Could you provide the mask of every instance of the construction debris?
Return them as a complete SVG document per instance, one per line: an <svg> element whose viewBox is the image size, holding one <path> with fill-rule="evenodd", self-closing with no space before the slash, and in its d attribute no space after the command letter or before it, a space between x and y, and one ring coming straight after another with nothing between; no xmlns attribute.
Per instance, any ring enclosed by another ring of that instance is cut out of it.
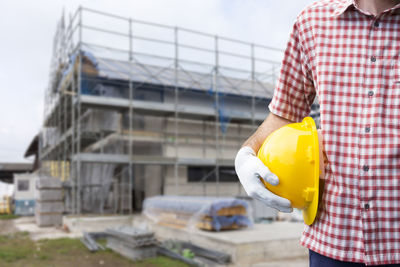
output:
<svg viewBox="0 0 400 267"><path fill-rule="evenodd" d="M199 229L215 231L226 230L231 230L248 227L252 225L248 205L246 201L234 198L197 197L191 196L155 196L157 197L147 198L144 203L144 213L148 218L161 225L177 228L183 228L195 226Z"/></svg>
<svg viewBox="0 0 400 267"><path fill-rule="evenodd" d="M188 242L183 242L175 240L166 240L159 248L159 253L166 256L180 260L192 266L215 266L218 264L223 265L230 264L231 258L229 254L203 248L192 244Z"/></svg>
<svg viewBox="0 0 400 267"><path fill-rule="evenodd" d="M62 214L64 210L64 205L62 191L62 185L60 180L58 179L46 177L39 177L36 181L36 200L35 217L37 225L41 227L48 226L60 226L62 223Z"/></svg>
<svg viewBox="0 0 400 267"><path fill-rule="evenodd" d="M191 266L196 266L194 267L201 266L203 265L199 263L198 263L191 259L187 258L172 250L160 246L158 249L158 253L161 255L165 255L164 256L179 260Z"/></svg>
<svg viewBox="0 0 400 267"><path fill-rule="evenodd" d="M104 238L108 235L104 232L97 232L91 233L83 232L83 237L80 239L81 241L91 252L95 252L101 249L101 250L105 250L105 248L100 244L95 241L98 239Z"/></svg>
<svg viewBox="0 0 400 267"><path fill-rule="evenodd" d="M157 241L154 236L154 233L143 230L137 228L125 226L120 227L106 230L107 238L107 247L111 249L115 252L123 256L135 261L153 257L156 257L158 248L157 247Z"/></svg>
<svg viewBox="0 0 400 267"><path fill-rule="evenodd" d="M181 242L181 243L183 250L189 250L193 252L196 256L199 256L220 264L227 264L231 261L230 256L229 254L224 253L213 250L211 250L200 247L188 242Z"/></svg>

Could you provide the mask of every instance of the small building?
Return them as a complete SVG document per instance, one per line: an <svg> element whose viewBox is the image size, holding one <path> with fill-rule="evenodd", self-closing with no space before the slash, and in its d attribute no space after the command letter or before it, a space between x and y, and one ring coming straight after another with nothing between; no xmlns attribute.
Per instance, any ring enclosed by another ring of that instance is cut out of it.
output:
<svg viewBox="0 0 400 267"><path fill-rule="evenodd" d="M29 172L28 173L33 171L33 167L32 163L5 163L0 162L0 181L11 184L14 183L14 174L25 173Z"/></svg>
<svg viewBox="0 0 400 267"><path fill-rule="evenodd" d="M14 174L14 197L13 195L15 207L14 213L17 215L33 215L35 208L35 179L37 176L36 174L28 173L24 173L20 174Z"/></svg>

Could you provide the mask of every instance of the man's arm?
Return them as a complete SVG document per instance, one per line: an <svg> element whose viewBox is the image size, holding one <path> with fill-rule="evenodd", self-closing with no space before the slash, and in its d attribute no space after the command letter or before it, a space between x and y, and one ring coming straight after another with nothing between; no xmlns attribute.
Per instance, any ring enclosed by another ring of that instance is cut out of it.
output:
<svg viewBox="0 0 400 267"><path fill-rule="evenodd" d="M266 137L275 130L291 122L290 121L270 113L270 114L251 137L246 140L242 147L238 152L235 159L235 169L240 181L248 195L261 201L266 204L266 205L284 212L291 212L292 210L291 204L289 200L278 196L269 191L260 180L261 179L272 185L279 185L279 178L268 169L256 155Z"/></svg>
<svg viewBox="0 0 400 267"><path fill-rule="evenodd" d="M293 122L291 121L276 115L272 113L270 113L267 117L254 133L254 134L249 137L243 144L242 147L246 146L250 147L255 151L253 152L257 153L262 144L267 137L269 135L274 131L282 127L283 126Z"/></svg>

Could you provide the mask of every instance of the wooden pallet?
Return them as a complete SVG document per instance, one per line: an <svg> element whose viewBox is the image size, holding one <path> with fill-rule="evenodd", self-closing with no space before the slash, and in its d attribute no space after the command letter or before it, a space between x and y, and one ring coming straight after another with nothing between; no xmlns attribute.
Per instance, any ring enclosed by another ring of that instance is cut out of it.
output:
<svg viewBox="0 0 400 267"><path fill-rule="evenodd" d="M247 215L247 212L245 207L240 205L238 206L234 206L225 208L221 208L221 209L217 211L217 216L224 216L243 215ZM191 213L180 211L166 210L155 208L151 208L151 212L155 214L176 214L176 216L189 216L189 217L193 216L193 213ZM204 216L208 216L206 213Z"/></svg>
<svg viewBox="0 0 400 267"><path fill-rule="evenodd" d="M179 229L185 228L191 223L190 218L184 218L176 216L173 216L173 214L168 214L167 216L163 216L159 217L159 221L157 223L160 225L166 226ZM204 216L196 220L196 227L199 229L214 231L218 230L213 227L213 218L209 216ZM219 230L232 230L242 228L245 226L240 226L235 224L231 224L233 225L223 227Z"/></svg>

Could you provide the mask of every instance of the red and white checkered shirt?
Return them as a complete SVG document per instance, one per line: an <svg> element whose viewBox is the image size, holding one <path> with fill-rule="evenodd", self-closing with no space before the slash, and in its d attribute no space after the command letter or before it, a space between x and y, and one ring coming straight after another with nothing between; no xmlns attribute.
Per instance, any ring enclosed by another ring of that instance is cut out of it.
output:
<svg viewBox="0 0 400 267"><path fill-rule="evenodd" d="M288 43L275 93L269 108L273 114L295 121L300 121L309 114L311 105L316 95L320 104L320 121L324 140L323 144L329 163L326 167L325 188L317 219L312 226L306 226L300 243L318 253L342 261L363 262L368 265L375 265L400 263L400 4L375 16L361 10L353 0L325 0L315 2L300 14L295 23Z"/></svg>

